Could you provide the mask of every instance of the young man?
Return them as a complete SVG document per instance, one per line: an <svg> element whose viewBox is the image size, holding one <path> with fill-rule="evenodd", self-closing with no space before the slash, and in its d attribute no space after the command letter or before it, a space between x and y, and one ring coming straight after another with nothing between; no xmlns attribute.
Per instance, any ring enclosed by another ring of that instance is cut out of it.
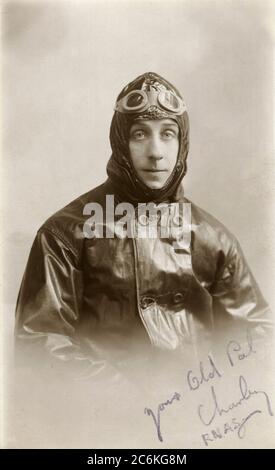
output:
<svg viewBox="0 0 275 470"><path fill-rule="evenodd" d="M141 356L152 359L156 350L165 356L175 353L181 358L187 358L211 349L224 334L242 334L248 330L253 337L263 337L269 326L269 310L249 269L236 239L221 223L184 197L182 181L187 169L186 162L189 144L189 122L185 104L178 90L167 81L155 73L145 73L127 85L118 96L110 132L112 155L107 166L108 179L103 184L83 195L49 218L38 231L30 255L18 298L16 321L16 336L19 353L32 355L35 347L35 359L40 365L42 357L60 364L82 365L94 375L123 368L126 362ZM162 215L153 218L156 236L149 236L146 216L150 203L156 206ZM164 219L172 222L171 230L160 232L160 228ZM101 219L92 218L93 224L87 222L97 209ZM130 222L125 236L124 221ZM115 213L111 216L111 202ZM129 215L125 220L125 208Z"/></svg>

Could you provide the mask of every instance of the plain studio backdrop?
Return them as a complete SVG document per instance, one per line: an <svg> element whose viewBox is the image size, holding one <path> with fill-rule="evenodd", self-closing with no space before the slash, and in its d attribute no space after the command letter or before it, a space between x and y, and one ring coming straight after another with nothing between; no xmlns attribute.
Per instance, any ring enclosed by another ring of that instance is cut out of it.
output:
<svg viewBox="0 0 275 470"><path fill-rule="evenodd" d="M109 128L116 96L125 84L146 71L154 71L171 81L182 93L187 104L190 120L190 151L188 159L188 173L184 180L186 196L219 219L236 235L265 297L274 309L274 244L272 230L272 183L274 107L272 101L272 56L274 44L273 13L272 1L263 0L189 0L63 1L21 1L2 1L2 105L3 149L1 194L3 215L2 223L3 271L4 288L2 309L5 342L4 363L12 354L15 302L31 245L39 226L53 213L81 194L104 181L106 177L106 164L110 155Z"/></svg>

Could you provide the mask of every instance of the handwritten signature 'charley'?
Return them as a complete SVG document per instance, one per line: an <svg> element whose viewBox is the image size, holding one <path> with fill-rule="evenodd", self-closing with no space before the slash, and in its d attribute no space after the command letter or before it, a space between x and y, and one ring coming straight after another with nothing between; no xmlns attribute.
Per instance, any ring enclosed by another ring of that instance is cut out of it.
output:
<svg viewBox="0 0 275 470"><path fill-rule="evenodd" d="M220 401L217 396L214 386L211 386L211 399L212 403L210 407L200 404L198 407L198 415L201 421L205 426L209 426L214 422L217 417L220 417L229 413L240 407L246 402L257 396L263 397L267 411L270 416L273 416L270 400L268 394L262 390L251 390L248 386L246 379L240 374L239 381L239 385L240 397L235 401L226 406L220 404ZM257 408L239 422L234 418L231 419L230 423L224 423L222 430L220 427L213 429L208 433L202 434L202 438L206 446L207 444L215 439L224 437L229 431L233 432L236 430L239 438L242 439L245 434L245 426L248 420L257 414L262 413L262 410ZM209 407L211 410L209 413Z"/></svg>

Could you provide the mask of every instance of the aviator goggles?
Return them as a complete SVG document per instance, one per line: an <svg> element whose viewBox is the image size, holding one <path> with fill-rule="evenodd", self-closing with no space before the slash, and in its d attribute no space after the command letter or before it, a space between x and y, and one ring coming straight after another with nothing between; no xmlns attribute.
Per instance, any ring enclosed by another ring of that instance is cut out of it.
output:
<svg viewBox="0 0 275 470"><path fill-rule="evenodd" d="M174 115L182 115L186 109L186 106L182 99L172 92L168 90L160 90L150 89L149 91L139 90L134 90L130 92L125 96L118 101L115 106L114 110L123 113L140 113L146 111L149 107L154 106L160 107L164 110Z"/></svg>

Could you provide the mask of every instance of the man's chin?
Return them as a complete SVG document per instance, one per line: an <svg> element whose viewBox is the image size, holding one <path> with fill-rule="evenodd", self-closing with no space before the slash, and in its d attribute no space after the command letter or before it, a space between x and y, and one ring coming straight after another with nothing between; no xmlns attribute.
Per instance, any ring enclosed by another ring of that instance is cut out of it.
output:
<svg viewBox="0 0 275 470"><path fill-rule="evenodd" d="M146 179L143 179L143 181L148 188L153 189L161 189L165 184L167 180L167 178L163 178L159 179L155 178L149 179L149 177L146 181Z"/></svg>
<svg viewBox="0 0 275 470"><path fill-rule="evenodd" d="M153 182L147 182L145 183L148 188L153 189L160 189L164 186L165 182L159 182L155 181Z"/></svg>

